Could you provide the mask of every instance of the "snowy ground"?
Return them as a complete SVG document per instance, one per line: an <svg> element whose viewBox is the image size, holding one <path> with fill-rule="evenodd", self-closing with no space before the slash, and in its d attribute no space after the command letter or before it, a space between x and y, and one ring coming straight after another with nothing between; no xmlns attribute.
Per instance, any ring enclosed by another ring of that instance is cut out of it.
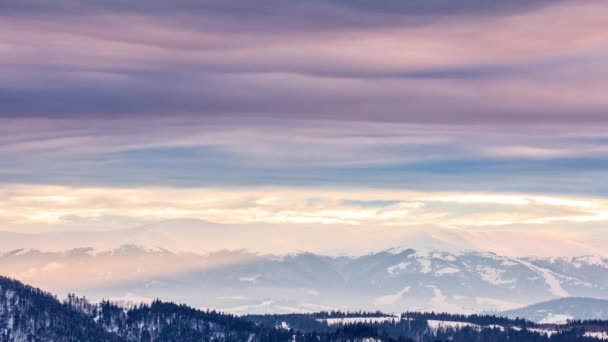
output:
<svg viewBox="0 0 608 342"><path fill-rule="evenodd" d="M339 318L319 319L317 320L322 322L325 321L329 325L345 324L362 323L378 323L390 321L396 321L400 320L400 316L384 316L382 317L351 317Z"/></svg>

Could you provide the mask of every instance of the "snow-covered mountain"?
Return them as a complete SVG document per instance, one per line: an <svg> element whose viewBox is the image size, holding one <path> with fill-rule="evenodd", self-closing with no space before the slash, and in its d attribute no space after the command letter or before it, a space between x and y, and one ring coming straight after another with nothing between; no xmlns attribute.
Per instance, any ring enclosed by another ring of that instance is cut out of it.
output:
<svg viewBox="0 0 608 342"><path fill-rule="evenodd" d="M608 256L608 252L601 243L591 243L561 234L552 235L531 230L465 229L437 225L411 226L336 225L302 224L287 227L280 224L262 223L240 224L224 224L192 219L181 219L151 223L129 229L101 231L57 231L32 233L0 232L0 253L24 247L49 251L62 251L84 246L101 250L110 249L127 243L145 246L157 246L176 252L206 253L226 249L232 250L241 249L259 253L286 254L301 250L326 255L360 255L401 245L416 249L432 249L455 252L465 250L488 251L507 256L533 255L546 257L579 255L575 251L586 251L583 253Z"/></svg>
<svg viewBox="0 0 608 342"><path fill-rule="evenodd" d="M608 300L602 299L575 297L569 297L552 300L535 304L521 308L502 312L501 315L512 318L523 318L540 323L555 323L562 324L572 319L589 320L608 320Z"/></svg>
<svg viewBox="0 0 608 342"><path fill-rule="evenodd" d="M122 300L144 301L156 298L189 303L195 306L218 308L236 313L314 311L337 308L344 309L378 309L387 312L398 312L406 310L429 310L468 313L482 311L504 311L543 301L570 296L608 298L608 260L598 257L552 258L513 258L486 252L456 252L395 248L359 256L329 256L311 253L280 255L259 254L242 251L221 251L207 254L177 253L161 248L147 248L124 244L121 248L106 250L82 248L58 252L19 249L8 252L0 257L0 273L43 287L61 295L71 292L82 293L91 298L116 298Z"/></svg>

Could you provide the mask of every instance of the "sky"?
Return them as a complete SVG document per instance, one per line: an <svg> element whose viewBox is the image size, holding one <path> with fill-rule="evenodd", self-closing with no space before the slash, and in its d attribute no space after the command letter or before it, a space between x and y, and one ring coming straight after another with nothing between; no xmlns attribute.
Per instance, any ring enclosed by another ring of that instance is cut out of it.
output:
<svg viewBox="0 0 608 342"><path fill-rule="evenodd" d="M463 230L562 233L577 233L583 240L608 241L603 227L608 217L608 3L604 1L515 0L511 1L449 0L403 1L290 0L257 2L244 0L117 1L113 0L69 1L5 0L0 7L0 230L19 232L126 229L157 221L191 218L221 223L283 224L288 231L304 224L379 227L437 226Z"/></svg>

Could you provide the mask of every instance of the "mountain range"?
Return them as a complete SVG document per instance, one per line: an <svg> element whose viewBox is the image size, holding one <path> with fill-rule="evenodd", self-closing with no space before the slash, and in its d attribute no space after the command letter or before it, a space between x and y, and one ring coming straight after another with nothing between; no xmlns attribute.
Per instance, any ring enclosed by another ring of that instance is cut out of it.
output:
<svg viewBox="0 0 608 342"><path fill-rule="evenodd" d="M487 229L465 229L435 225L413 226L371 226L300 224L294 227L271 223L239 224L224 224L192 219L153 222L132 228L112 230L82 230L31 232L0 231L0 251L8 251L21 248L27 248L58 252L81 247L88 247L100 250L112 249L125 244L160 247L175 252L205 253L222 250L244 249L252 252L266 254L289 254L300 250L318 254L335 256L344 255L361 255L388 249L398 245L416 249L434 249L443 251L458 252L465 250L487 251L506 256L537 256L544 257L567 256L571 257L583 254L608 256L608 252L600 243L590 244L588 239L602 241L599 236L582 240L575 234L556 234L535 230L525 230L517 231L497 228Z"/></svg>
<svg viewBox="0 0 608 342"><path fill-rule="evenodd" d="M405 248L394 248L359 256L331 256L312 253L297 253L282 255L253 253L242 250L226 250L203 254L170 251L163 248L125 245L107 250L79 248L58 252L48 252L31 249L16 249L0 255L0 269L3 274L47 289L62 297L73 291L94 299L108 298L126 302L150 302L156 298L189 304L201 308L215 308L234 313L262 313L305 312L336 309L353 310L363 309L396 312L407 310L455 312L459 313L498 312L515 309L540 302L569 297L608 298L608 259L592 256L549 258L527 257L518 258L477 251L454 252ZM521 315L538 322L545 318L533 315Z"/></svg>

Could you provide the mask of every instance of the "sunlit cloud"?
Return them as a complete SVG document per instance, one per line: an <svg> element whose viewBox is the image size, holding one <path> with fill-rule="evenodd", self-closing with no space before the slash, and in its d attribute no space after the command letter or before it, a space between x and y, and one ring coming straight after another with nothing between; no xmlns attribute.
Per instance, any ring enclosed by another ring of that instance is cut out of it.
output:
<svg viewBox="0 0 608 342"><path fill-rule="evenodd" d="M6 230L45 230L77 226L81 229L116 229L156 221L189 218L232 224L259 223L298 224L304 223L376 226L383 225L405 227L409 226L441 224L462 228L499 226L540 225L557 222L574 223L608 220L608 202L601 198L583 198L522 194L505 194L445 193L373 190L362 188L349 190L320 188L261 188L93 188L50 186L3 186L0 218Z"/></svg>
<svg viewBox="0 0 608 342"><path fill-rule="evenodd" d="M11 0L0 3L0 166L0 229L18 232L125 229L151 222L187 218L230 224L249 224L362 228L400 232L415 227L434 225L476 233L500 229L546 233L569 228L588 231L608 220L608 96L608 26L606 1L571 2L542 0L507 2L469 0L365 3L334 0L255 3L244 1L177 1L168 6L162 1L92 1L85 4L69 0L46 1Z"/></svg>

